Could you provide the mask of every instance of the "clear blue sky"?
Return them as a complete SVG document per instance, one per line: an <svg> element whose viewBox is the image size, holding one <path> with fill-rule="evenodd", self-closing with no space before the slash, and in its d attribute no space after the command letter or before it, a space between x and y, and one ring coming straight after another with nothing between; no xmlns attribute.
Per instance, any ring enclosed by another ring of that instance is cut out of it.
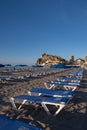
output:
<svg viewBox="0 0 87 130"><path fill-rule="evenodd" d="M0 63L7 64L7 63L16 64L34 64L39 57L40 57L42 53L45 53L60 56L68 60L68 59L70 55L74 55L75 59L80 58L84 59L84 58L87 54L87 0L0 0Z"/></svg>

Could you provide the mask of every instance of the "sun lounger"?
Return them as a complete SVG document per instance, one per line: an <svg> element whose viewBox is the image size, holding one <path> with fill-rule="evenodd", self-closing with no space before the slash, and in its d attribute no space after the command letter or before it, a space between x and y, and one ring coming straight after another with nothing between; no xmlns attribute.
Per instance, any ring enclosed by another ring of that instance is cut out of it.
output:
<svg viewBox="0 0 87 130"><path fill-rule="evenodd" d="M72 83L59 83L49 82L45 82L44 84L46 88L50 89L54 88L53 89L55 88L62 87L66 90L70 90L75 91L73 90L77 89L78 84Z"/></svg>
<svg viewBox="0 0 87 130"><path fill-rule="evenodd" d="M59 81L55 80L57 81L54 80L46 83L49 84L59 84L63 85L61 84L66 85L72 85L77 86L75 85L80 85L80 83L76 82L65 82Z"/></svg>
<svg viewBox="0 0 87 130"><path fill-rule="evenodd" d="M50 97L40 96L36 96L22 95L18 95L20 96L12 97L11 98L11 102L13 107L16 108L17 108L16 103L14 102L19 101L21 101L21 103L19 107L18 107L19 110L23 105L24 104L27 102L32 103L36 103L42 105L42 106L49 116L50 113L51 115L52 113L49 108L48 105L50 105L50 107L53 106L55 106L57 109L54 113L53 115L57 115L65 106L69 101L69 98L65 97L67 98L55 97Z"/></svg>
<svg viewBox="0 0 87 130"><path fill-rule="evenodd" d="M42 88L34 88L28 91L29 96L30 95L35 94L47 96L60 97L71 97L69 98L73 97L74 93L73 91L63 90L54 90Z"/></svg>
<svg viewBox="0 0 87 130"><path fill-rule="evenodd" d="M11 119L4 115L0 114L0 130L42 130L40 128L26 123L19 121Z"/></svg>
<svg viewBox="0 0 87 130"><path fill-rule="evenodd" d="M81 79L80 78L76 78L64 77L60 77L62 78L56 78L58 79L53 81L57 82L58 81L61 82L65 82L76 83L80 83Z"/></svg>

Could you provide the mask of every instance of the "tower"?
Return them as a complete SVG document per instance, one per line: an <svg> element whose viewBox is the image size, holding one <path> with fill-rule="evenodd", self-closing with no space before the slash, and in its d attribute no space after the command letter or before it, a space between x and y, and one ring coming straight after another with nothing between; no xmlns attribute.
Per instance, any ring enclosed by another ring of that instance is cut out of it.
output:
<svg viewBox="0 0 87 130"><path fill-rule="evenodd" d="M85 62L87 62L87 56L85 56Z"/></svg>
<svg viewBox="0 0 87 130"><path fill-rule="evenodd" d="M70 62L74 62L74 56L70 56L69 59Z"/></svg>

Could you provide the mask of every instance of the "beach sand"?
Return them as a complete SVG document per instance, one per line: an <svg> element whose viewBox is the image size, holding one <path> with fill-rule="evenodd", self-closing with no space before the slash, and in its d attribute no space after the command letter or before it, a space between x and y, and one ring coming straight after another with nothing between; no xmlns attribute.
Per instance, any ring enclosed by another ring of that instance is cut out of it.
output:
<svg viewBox="0 0 87 130"><path fill-rule="evenodd" d="M13 108L10 101L10 97L16 96L22 94L27 94L27 91L31 89L32 88L40 87L41 88L45 88L44 83L45 82L57 79L58 77L67 75L72 71L70 70L62 72L59 73L53 74L52 74L44 76L40 76L35 78L29 78L25 79L8 81L4 83L0 83L0 114L4 114L9 117L13 119L15 119L31 124L35 125L41 128L43 129L41 130L87 130L87 123L86 125L87 119L87 70L84 70L83 75L82 81L81 82L81 86L78 87L76 91L75 89L75 94L74 96L62 111L56 116L48 116L46 112L44 110L40 105L31 104L27 103L19 110L13 109Z"/></svg>

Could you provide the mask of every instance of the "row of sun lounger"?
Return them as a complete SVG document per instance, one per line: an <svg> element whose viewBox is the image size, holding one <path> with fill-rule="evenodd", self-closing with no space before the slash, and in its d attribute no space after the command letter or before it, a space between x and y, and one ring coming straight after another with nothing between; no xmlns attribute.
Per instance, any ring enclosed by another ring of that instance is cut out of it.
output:
<svg viewBox="0 0 87 130"><path fill-rule="evenodd" d="M75 93L75 91L74 91L80 84L80 82L82 78L83 71L80 67L74 74L72 73L73 76L63 77L59 79L57 79L56 83L54 82L56 81L51 81L51 83L53 82L54 86L50 87L49 89L49 87L43 88L33 88L30 90L29 90L27 95L23 94L25 95L20 95L13 97L10 98L11 103L14 108L19 110L26 102L39 104L42 106L48 115L52 114L52 115L56 116L69 102L73 97ZM8 118L1 115L0 116L3 116L0 119L0 124L1 130L5 130L5 127L2 123L4 119L5 121L6 119L6 124L5 124L7 128L6 129L7 130L9 130L9 125L10 127L9 123L13 124L12 129L15 130L40 130L40 128L38 128L38 127L27 124L17 121L10 119L8 119ZM55 85L57 87L61 85L65 90L59 90L61 89L54 90L55 86L54 88ZM54 112L50 110L51 106L55 106L56 108L56 110ZM20 101L20 105L18 106L16 103L16 101ZM67 86L66 88L63 86ZM71 81L70 79L71 77ZM68 87L68 91L67 88ZM47 84L48 86L48 83ZM57 84L59 85L56 85ZM24 128L21 128L22 127Z"/></svg>
<svg viewBox="0 0 87 130"><path fill-rule="evenodd" d="M58 87L63 88L67 89L65 90L70 90L74 91L77 87L79 84L77 83L60 83L56 82L58 83L51 83L53 82L47 83L49 82L43 84L47 87L45 88L51 89L60 88Z"/></svg>
<svg viewBox="0 0 87 130"><path fill-rule="evenodd" d="M44 84L46 88L48 88L48 89L55 89L56 88L56 89L60 87L61 89L62 87L65 88L66 90L71 90L74 91L77 87L80 86L80 83L82 78L82 73L83 73L83 70L80 68L77 72L72 73L73 76L72 77L70 76L71 74L68 75L69 76L58 78L56 80L53 81L50 81L50 82L46 82ZM75 75L74 74L75 73ZM76 75L76 74L78 74ZM77 73L78 72L78 73Z"/></svg>
<svg viewBox="0 0 87 130"><path fill-rule="evenodd" d="M28 95L19 95L15 97L11 97L11 102L14 108L17 108L16 106L16 105L15 101L18 100L18 101L22 101L21 105L18 107L19 110L22 106L22 105L26 103L26 102L33 103L41 104L43 108L44 108L47 113L47 114L51 114L51 113L47 106L48 104L53 105L58 107L58 108L54 114L55 115L57 115L60 111L69 101L74 94L74 90L76 89L79 84L80 83L72 83L72 85L70 84L64 84L64 86L63 85L63 82L62 85L60 84L62 86L66 89L66 90L56 90L46 89L38 88L34 88L29 91L28 90ZM78 74L81 73L82 73L82 69L79 69ZM67 91L67 89L63 86L69 87L67 88L72 89ZM31 95L35 93L39 95L35 96L37 95Z"/></svg>
<svg viewBox="0 0 87 130"><path fill-rule="evenodd" d="M2 77L0 77L0 82L5 81L19 79L23 79L33 77L44 76L50 74L54 73L52 74L64 71L68 70L66 69L52 69L50 70L45 70L47 71L44 70L40 72L35 72L28 74L24 74L14 75Z"/></svg>

